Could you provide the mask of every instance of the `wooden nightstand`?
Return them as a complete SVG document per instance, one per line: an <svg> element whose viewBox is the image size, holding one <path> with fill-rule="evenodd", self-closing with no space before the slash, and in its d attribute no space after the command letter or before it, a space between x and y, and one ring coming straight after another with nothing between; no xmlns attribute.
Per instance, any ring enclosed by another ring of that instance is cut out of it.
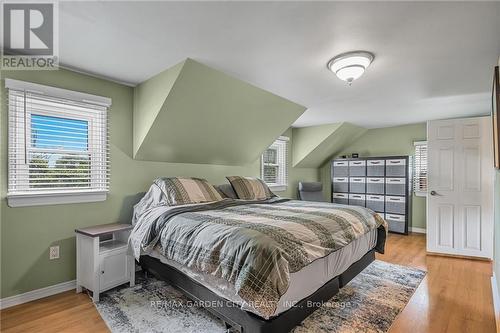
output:
<svg viewBox="0 0 500 333"><path fill-rule="evenodd" d="M130 287L135 285L135 262L132 256L127 255L127 241L133 226L128 224L122 224L114 223L108 224L76 229L77 269L77 274L76 289L77 293L82 292L82 287L92 291L94 301L98 302L100 293L124 283L130 283Z"/></svg>

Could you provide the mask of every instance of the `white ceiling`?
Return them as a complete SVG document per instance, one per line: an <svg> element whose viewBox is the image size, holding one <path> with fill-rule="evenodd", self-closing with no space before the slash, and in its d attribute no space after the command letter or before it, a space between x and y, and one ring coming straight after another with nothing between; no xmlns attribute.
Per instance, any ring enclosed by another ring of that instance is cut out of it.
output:
<svg viewBox="0 0 500 333"><path fill-rule="evenodd" d="M216 2L60 2L60 60L66 66L134 85L189 57L308 107L294 125L304 126L346 121L365 127L380 127L412 123L435 119L489 113L492 70L500 54L500 2L419 2L276 2L272 3ZM327 60L340 53L360 49L375 53L375 61L363 76L349 87L326 69Z"/></svg>

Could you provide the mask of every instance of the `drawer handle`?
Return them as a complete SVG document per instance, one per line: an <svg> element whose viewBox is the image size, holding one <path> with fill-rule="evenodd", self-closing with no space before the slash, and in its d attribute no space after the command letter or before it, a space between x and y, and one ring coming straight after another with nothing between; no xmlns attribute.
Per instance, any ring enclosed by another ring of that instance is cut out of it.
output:
<svg viewBox="0 0 500 333"><path fill-rule="evenodd" d="M380 162L371 162L372 165L380 164Z"/></svg>
<svg viewBox="0 0 500 333"><path fill-rule="evenodd" d="M374 182L378 182L381 180L377 179L373 179L370 181Z"/></svg>
<svg viewBox="0 0 500 333"><path fill-rule="evenodd" d="M105 271L103 270L101 270L101 274L104 274Z"/></svg>
<svg viewBox="0 0 500 333"><path fill-rule="evenodd" d="M392 201L398 201L396 202L402 201L398 199L394 199L390 198L388 199Z"/></svg>

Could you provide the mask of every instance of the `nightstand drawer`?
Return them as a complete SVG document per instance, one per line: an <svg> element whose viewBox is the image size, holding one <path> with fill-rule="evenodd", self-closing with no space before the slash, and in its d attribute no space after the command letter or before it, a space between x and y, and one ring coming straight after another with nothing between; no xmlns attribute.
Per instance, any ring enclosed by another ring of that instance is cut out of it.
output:
<svg viewBox="0 0 500 333"><path fill-rule="evenodd" d="M108 289L129 281L130 279L130 272L129 261L125 251L118 251L109 251L105 254L100 256L100 292L104 291Z"/></svg>

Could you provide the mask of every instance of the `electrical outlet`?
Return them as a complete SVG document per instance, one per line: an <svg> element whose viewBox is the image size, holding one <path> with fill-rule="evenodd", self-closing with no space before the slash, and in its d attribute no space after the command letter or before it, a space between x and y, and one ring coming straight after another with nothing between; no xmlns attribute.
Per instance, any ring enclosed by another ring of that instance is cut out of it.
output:
<svg viewBox="0 0 500 333"><path fill-rule="evenodd" d="M49 259L51 260L55 259L59 259L59 247L58 245L56 246L51 246L49 252Z"/></svg>

